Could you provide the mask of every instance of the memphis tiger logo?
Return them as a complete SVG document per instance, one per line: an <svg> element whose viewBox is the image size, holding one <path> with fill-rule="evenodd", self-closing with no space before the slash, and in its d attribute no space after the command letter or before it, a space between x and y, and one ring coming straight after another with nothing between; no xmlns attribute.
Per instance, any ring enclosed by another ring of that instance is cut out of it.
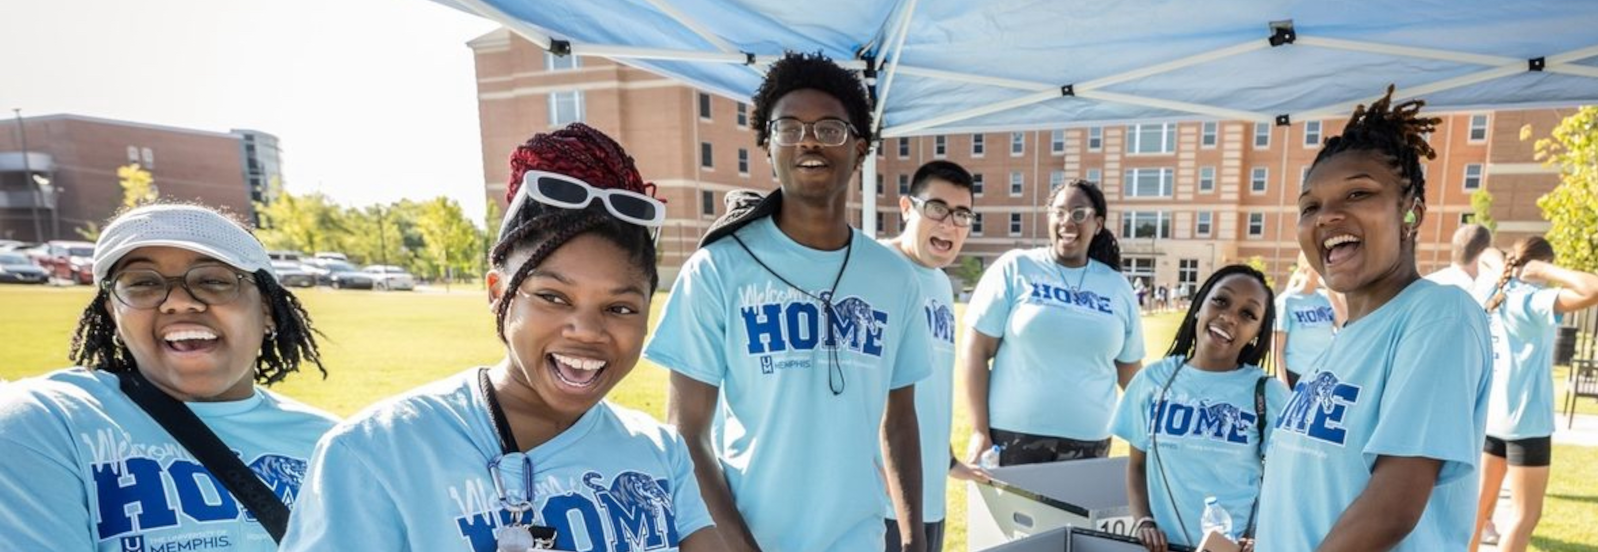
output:
<svg viewBox="0 0 1598 552"><path fill-rule="evenodd" d="M950 344L954 343L955 325L954 315L950 306L929 298L923 308L930 334L934 341Z"/></svg>
<svg viewBox="0 0 1598 552"><path fill-rule="evenodd" d="M1257 417L1255 413L1243 409L1231 403L1200 400L1195 404L1177 399L1168 399L1152 403L1149 408L1150 432L1175 437L1200 439L1217 442L1245 445L1250 444Z"/></svg>
<svg viewBox="0 0 1598 552"><path fill-rule="evenodd" d="M1361 395L1362 387L1340 381L1336 374L1324 371L1300 379L1282 415L1275 425L1276 429L1341 446L1345 444L1347 431L1345 426L1347 415L1357 405Z"/></svg>
<svg viewBox="0 0 1598 552"><path fill-rule="evenodd" d="M132 456L112 461L97 462L91 466L96 510L95 531L101 540L120 537L121 549L131 551L156 549L143 533L198 522L199 526L190 526L196 531L208 530L205 524L253 521L254 517L204 466L191 459L180 457L155 458L142 456ZM307 469L306 460L266 453L247 465L284 503L292 506L304 480ZM189 544L188 549L223 548L230 546L223 535L222 541Z"/></svg>
<svg viewBox="0 0 1598 552"><path fill-rule="evenodd" d="M1044 282L1026 282L1030 290L1026 297L1027 301L1036 304L1050 305L1109 314L1114 314L1111 298L1107 296L1102 296L1091 290L1074 290Z"/></svg>
<svg viewBox="0 0 1598 552"><path fill-rule="evenodd" d="M513 522L525 525L543 525L556 530L555 550L591 550L597 552L639 552L674 549L680 545L681 536L676 527L676 506L673 500L670 481L635 471L620 472L605 485L601 473L590 471L580 477L582 488L549 494L540 508L523 512L520 519L512 519L513 513L502 508L479 508L497 502L480 483L470 483L465 494L473 495L474 514L459 517L455 520L460 536L474 552L496 552L497 548L494 531Z"/></svg>
<svg viewBox="0 0 1598 552"><path fill-rule="evenodd" d="M874 308L869 302L858 296L848 296L832 302L827 291L819 296L832 305L832 313L823 316L823 306L812 300L789 300L773 302L747 303L738 310L747 335L746 350L749 355L759 355L789 351L810 351L818 348L846 350L873 357L882 357L884 334L890 319L888 313Z"/></svg>

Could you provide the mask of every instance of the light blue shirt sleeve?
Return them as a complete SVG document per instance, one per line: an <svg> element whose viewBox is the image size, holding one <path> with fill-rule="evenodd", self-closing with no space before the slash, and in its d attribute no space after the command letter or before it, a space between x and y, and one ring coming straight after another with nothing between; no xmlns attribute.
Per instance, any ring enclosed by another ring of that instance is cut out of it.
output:
<svg viewBox="0 0 1598 552"><path fill-rule="evenodd" d="M700 530L715 526L713 520L704 501L694 473L694 466L687 447L681 436L673 430L670 444L671 470L673 502L676 528L680 536L685 539Z"/></svg>
<svg viewBox="0 0 1598 552"><path fill-rule="evenodd" d="M930 353L933 346L930 333L924 330L924 323L919 323L913 318L925 316L918 307L918 301L923 295L911 293L905 302L905 307L900 310L908 319L898 323L901 336L898 350L895 356L895 364L889 387L895 390L908 386L927 378L932 372L932 357Z"/></svg>
<svg viewBox="0 0 1598 552"><path fill-rule="evenodd" d="M1004 255L984 272L972 294L965 317L967 326L991 337L1004 337L1006 325L1015 302L1015 290L1013 285L1017 263L1020 255L1018 251L1013 251Z"/></svg>
<svg viewBox="0 0 1598 552"><path fill-rule="evenodd" d="M1128 386L1113 415L1110 427L1112 434L1124 440L1131 446L1141 451L1147 451L1149 443L1149 423L1148 414L1151 406L1153 389L1150 383L1150 375L1155 367L1165 365L1160 363L1139 371Z"/></svg>
<svg viewBox="0 0 1598 552"><path fill-rule="evenodd" d="M1522 327L1536 328L1541 331L1527 332L1534 334L1546 332L1559 323L1561 317L1556 311L1555 306L1560 290L1556 288L1545 288L1525 293L1511 293L1505 301L1505 307L1510 308L1511 322Z"/></svg>
<svg viewBox="0 0 1598 552"><path fill-rule="evenodd" d="M726 331L726 301L719 273L708 250L700 249L685 264L667 300L654 332L643 352L644 357L663 367L707 384L720 387L729 365L724 350Z"/></svg>
<svg viewBox="0 0 1598 552"><path fill-rule="evenodd" d="M1287 312L1287 293L1284 293L1276 297L1274 303L1275 319L1273 323L1273 330L1277 332L1288 332L1290 328L1291 318ZM1283 354L1283 351L1277 351L1276 354Z"/></svg>
<svg viewBox="0 0 1598 552"><path fill-rule="evenodd" d="M0 400L0 445L5 451L5 460L0 462L0 519L0 550L96 550L97 544L86 489L89 483L82 480L70 456L74 446L73 439L60 420L55 419L43 405L19 392Z"/></svg>
<svg viewBox="0 0 1598 552"><path fill-rule="evenodd" d="M1489 337L1480 326L1469 324L1462 318L1445 316L1428 319L1405 332L1395 345L1394 359L1378 410L1381 414L1363 451L1366 464L1373 469L1378 456L1423 457L1444 462L1436 482L1440 485L1473 474L1481 445L1475 425L1479 378L1461 376L1460 367L1487 366L1488 361L1480 347L1460 346L1460 342L1488 344Z"/></svg>
<svg viewBox="0 0 1598 552"><path fill-rule="evenodd" d="M348 447L346 443L330 435L318 444L283 540L280 545L280 552L343 550L379 550L398 551L409 550L406 534L409 529L398 521L402 519L385 479L373 475L392 472L392 467L372 466Z"/></svg>
<svg viewBox="0 0 1598 552"><path fill-rule="evenodd" d="M1126 336L1119 353L1116 357L1116 361L1122 363L1130 363L1140 361L1145 357L1145 346L1143 333L1142 320L1134 297L1129 295L1122 298L1123 307L1121 311L1125 316Z"/></svg>

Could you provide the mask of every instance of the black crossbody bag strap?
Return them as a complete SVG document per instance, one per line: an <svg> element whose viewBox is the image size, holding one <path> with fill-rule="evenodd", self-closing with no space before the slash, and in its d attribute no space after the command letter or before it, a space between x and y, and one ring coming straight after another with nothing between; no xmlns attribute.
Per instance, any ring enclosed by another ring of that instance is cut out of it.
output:
<svg viewBox="0 0 1598 552"><path fill-rule="evenodd" d="M134 369L129 372L118 374L121 390L162 427L215 477L249 511L276 542L281 542L291 512L278 496L197 416L187 406L158 389Z"/></svg>
<svg viewBox="0 0 1598 552"><path fill-rule="evenodd" d="M1267 408L1266 404L1265 387L1270 376L1261 376L1256 383L1254 394L1254 403L1256 419L1255 424L1258 436L1256 444L1256 451L1262 467L1262 482L1263 480L1263 467L1265 460L1264 442L1265 440ZM1260 498L1256 496L1251 507L1248 524L1243 535L1246 538L1252 538L1254 534Z"/></svg>

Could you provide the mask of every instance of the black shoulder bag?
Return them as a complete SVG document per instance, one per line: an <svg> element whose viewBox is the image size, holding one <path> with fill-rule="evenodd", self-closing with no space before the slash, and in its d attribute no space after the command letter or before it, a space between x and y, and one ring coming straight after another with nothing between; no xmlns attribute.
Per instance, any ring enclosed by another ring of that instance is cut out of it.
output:
<svg viewBox="0 0 1598 552"><path fill-rule="evenodd" d="M208 470L249 511L276 542L281 542L291 511L282 501L241 459L184 404L161 391L135 370L118 374L121 390L152 418L156 421Z"/></svg>
<svg viewBox="0 0 1598 552"><path fill-rule="evenodd" d="M1259 378L1256 383L1254 395L1254 401L1258 439L1256 446L1257 455L1262 466L1262 484L1263 482L1263 468L1265 457L1264 443L1265 439L1267 406L1266 407L1265 387L1271 376L1266 375ZM1246 538L1253 538L1255 529L1255 523L1257 518L1260 496L1256 496L1251 507L1248 524L1243 535Z"/></svg>

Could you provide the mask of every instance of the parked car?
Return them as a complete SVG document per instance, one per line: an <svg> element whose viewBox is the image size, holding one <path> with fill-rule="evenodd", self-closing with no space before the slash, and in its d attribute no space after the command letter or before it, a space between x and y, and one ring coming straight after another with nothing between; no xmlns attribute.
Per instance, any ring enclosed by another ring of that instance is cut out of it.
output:
<svg viewBox="0 0 1598 552"><path fill-rule="evenodd" d="M278 250L273 251L268 251L268 256L271 261L289 261L297 263L301 262L304 256L302 253L296 251Z"/></svg>
<svg viewBox="0 0 1598 552"><path fill-rule="evenodd" d="M316 285L316 280L315 276L303 269L300 263L289 261L272 261L271 264L279 282L286 287L312 287Z"/></svg>
<svg viewBox="0 0 1598 552"><path fill-rule="evenodd" d="M0 251L13 251L23 249L33 245L29 243L16 240L0 239Z"/></svg>
<svg viewBox="0 0 1598 552"><path fill-rule="evenodd" d="M49 273L43 268L35 264L25 255L13 252L0 252L0 282L38 284L49 283Z"/></svg>
<svg viewBox="0 0 1598 552"><path fill-rule="evenodd" d="M303 268L316 278L317 285L331 286L337 288L356 288L367 289L371 288L372 278L355 266L343 261L328 259L317 259L313 258L303 263Z"/></svg>
<svg viewBox="0 0 1598 552"><path fill-rule="evenodd" d="M95 244L89 242L77 241L53 240L24 251L32 261L46 270L51 277L86 285L93 284L93 265L92 260L95 250Z"/></svg>
<svg viewBox="0 0 1598 552"><path fill-rule="evenodd" d="M348 258L345 254L338 252L317 252L313 255L315 259L319 259L343 261L347 262Z"/></svg>
<svg viewBox="0 0 1598 552"><path fill-rule="evenodd" d="M415 286L415 277L399 267L390 265L372 265L364 268L362 272L372 276L374 289L383 290L413 290Z"/></svg>

